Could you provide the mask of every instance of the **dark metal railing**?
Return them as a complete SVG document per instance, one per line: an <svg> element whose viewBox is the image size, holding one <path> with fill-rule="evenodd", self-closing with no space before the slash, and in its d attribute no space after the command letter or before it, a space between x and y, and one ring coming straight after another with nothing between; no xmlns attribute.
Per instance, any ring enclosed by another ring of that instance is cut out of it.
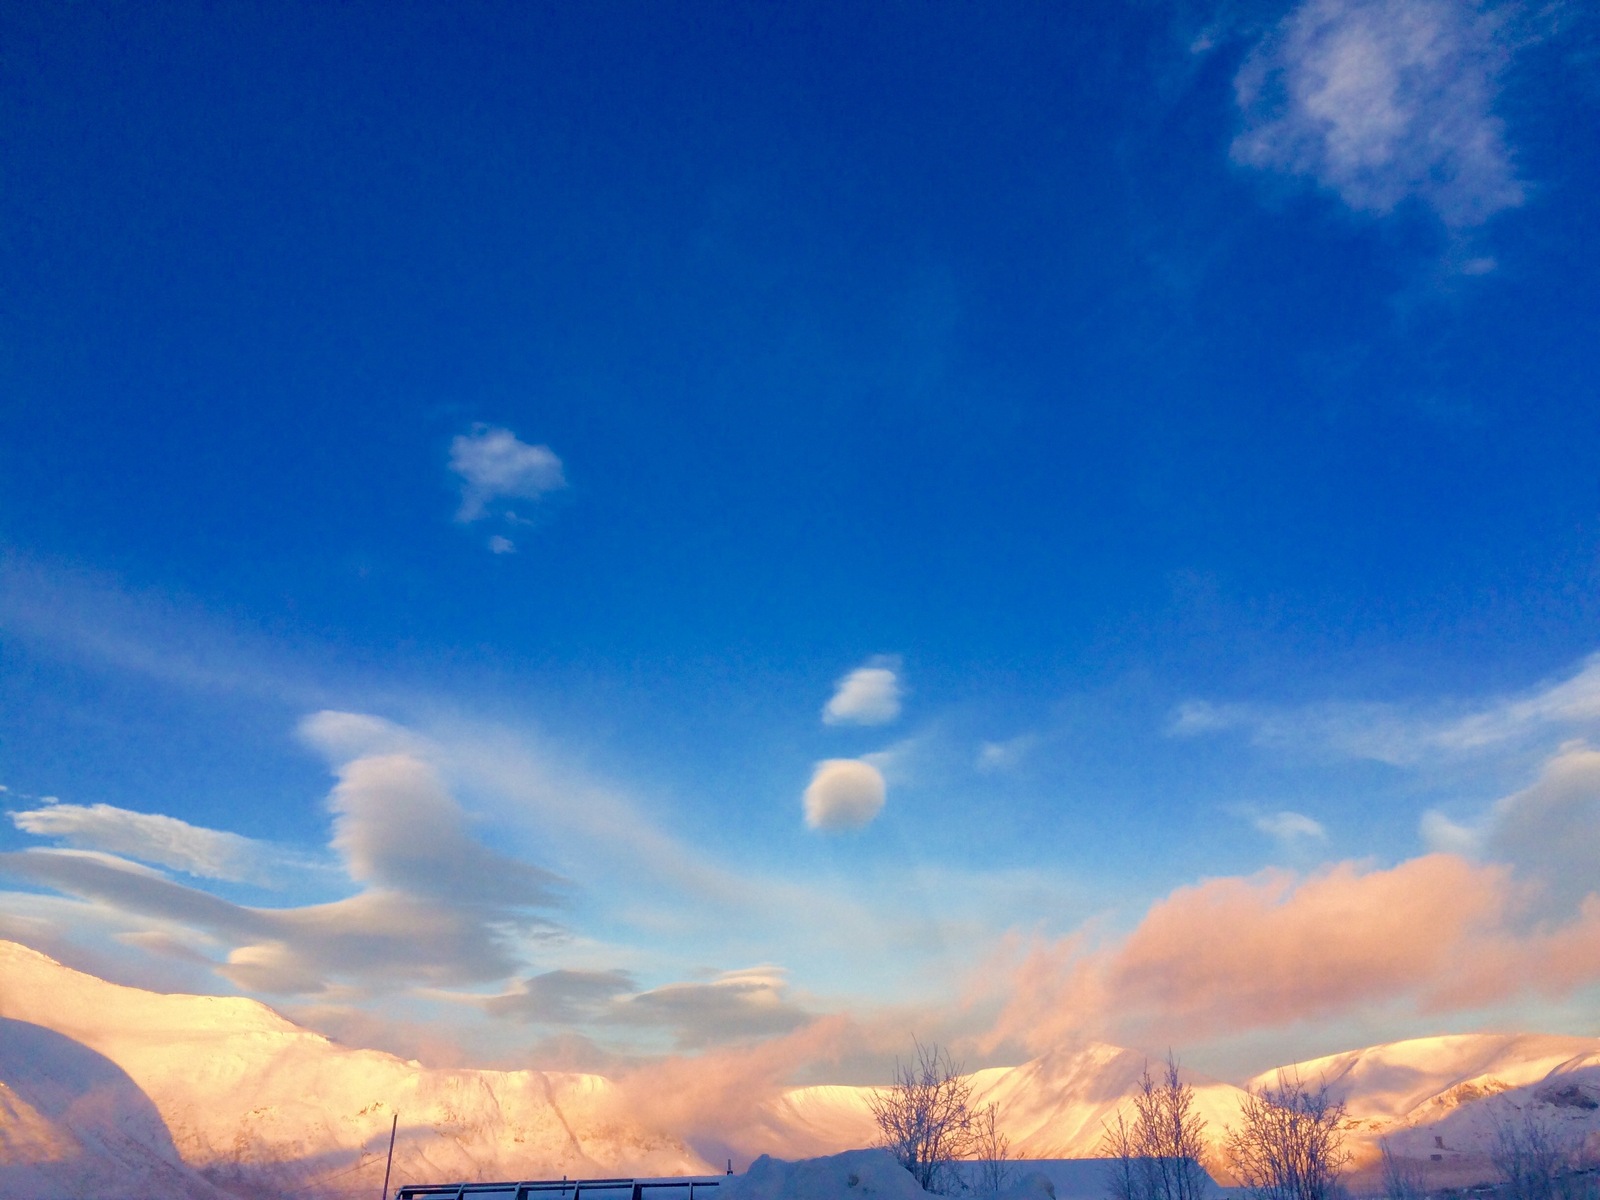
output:
<svg viewBox="0 0 1600 1200"><path fill-rule="evenodd" d="M394 1192L394 1200L533 1200L534 1196L542 1200L641 1200L711 1200L724 1176L701 1176L670 1178L617 1178L574 1180L402 1185Z"/></svg>

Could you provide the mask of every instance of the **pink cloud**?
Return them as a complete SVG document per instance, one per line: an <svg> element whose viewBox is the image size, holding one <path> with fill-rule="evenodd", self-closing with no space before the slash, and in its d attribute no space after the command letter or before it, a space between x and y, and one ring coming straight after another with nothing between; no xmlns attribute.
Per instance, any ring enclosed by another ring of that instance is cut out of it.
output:
<svg viewBox="0 0 1600 1200"><path fill-rule="evenodd" d="M618 1102L628 1120L684 1139L711 1157L732 1152L744 1156L765 1152L794 1158L835 1151L836 1147L808 1139L802 1131L778 1128L768 1113L802 1068L838 1059L859 1040L859 1031L848 1016L832 1016L814 1020L795 1031L754 1044L714 1050L694 1056L672 1056L640 1067L618 1079Z"/></svg>
<svg viewBox="0 0 1600 1200"><path fill-rule="evenodd" d="M992 1038L1041 1050L1075 1037L1092 1036L1127 1043L1197 1038L1282 1027L1299 1020L1332 1018L1399 1003L1423 1014L1461 1011L1526 993L1559 996L1600 978L1600 897L1591 896L1573 917L1561 924L1529 924L1527 890L1503 864L1478 864L1450 854L1431 854L1383 870L1345 861L1306 876L1283 870L1211 880L1178 889L1152 907L1131 934L1111 944L1093 945L1090 930L1034 947L1023 956Z"/></svg>

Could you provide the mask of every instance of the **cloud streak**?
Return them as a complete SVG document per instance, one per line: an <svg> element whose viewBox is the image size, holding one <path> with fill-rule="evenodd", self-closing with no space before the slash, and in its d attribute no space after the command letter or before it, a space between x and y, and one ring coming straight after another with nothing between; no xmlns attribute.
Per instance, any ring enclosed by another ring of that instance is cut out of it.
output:
<svg viewBox="0 0 1600 1200"><path fill-rule="evenodd" d="M1320 822L1304 814L1287 810L1256 816L1252 822L1258 830L1287 845L1302 844L1309 841L1320 842L1327 839L1326 830Z"/></svg>
<svg viewBox="0 0 1600 1200"><path fill-rule="evenodd" d="M194 876L227 881L271 882L273 868L293 861L286 851L240 835L201 827L166 815L135 812L105 804L83 805L54 803L37 809L8 813L17 829L36 836L55 838L72 848L100 851L178 870Z"/></svg>
<svg viewBox="0 0 1600 1200"><path fill-rule="evenodd" d="M479 983L506 978L520 965L515 946L519 938L551 935L558 929L545 914L559 903L563 884L552 872L495 853L466 836L464 815L430 765L406 753L357 758L343 767L328 802L335 819L332 846L361 891L333 902L281 909L247 907L173 881L158 871L98 850L33 849L0 854L0 875L203 935L230 948L217 972L242 989L285 995L322 993L339 981L382 991L413 984ZM110 827L148 852L153 831L173 838L171 825L101 821L100 834ZM216 840L190 838L166 857L189 862L219 848Z"/></svg>
<svg viewBox="0 0 1600 1200"><path fill-rule="evenodd" d="M983 741L973 764L978 771L986 773L1004 772L1014 769L1023 763L1041 744L1042 738L1036 733L1025 733L1000 741Z"/></svg>
<svg viewBox="0 0 1600 1200"><path fill-rule="evenodd" d="M778 968L764 967L724 973L712 981L675 983L620 999L604 1019L614 1023L664 1028L672 1032L677 1050L689 1050L733 1042L757 1040L794 1031L811 1019L810 1014L787 1000L785 972Z"/></svg>
<svg viewBox="0 0 1600 1200"><path fill-rule="evenodd" d="M1600 655L1590 656L1568 677L1476 704L1425 707L1378 703L1329 703L1290 707L1191 700L1176 707L1167 731L1180 738L1241 731L1257 746L1274 749L1310 751L1405 766L1487 752L1554 734L1563 737L1600 725Z"/></svg>

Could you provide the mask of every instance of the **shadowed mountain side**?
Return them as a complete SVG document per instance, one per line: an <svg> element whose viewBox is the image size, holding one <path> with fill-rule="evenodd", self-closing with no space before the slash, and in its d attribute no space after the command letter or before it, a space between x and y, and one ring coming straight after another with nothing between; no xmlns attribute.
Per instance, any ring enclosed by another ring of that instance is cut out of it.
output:
<svg viewBox="0 0 1600 1200"><path fill-rule="evenodd" d="M35 1024L0 1017L0 1194L45 1200L158 1195L195 1200L216 1200L221 1194L183 1163L157 1108L132 1079L111 1060L67 1036Z"/></svg>
<svg viewBox="0 0 1600 1200"><path fill-rule="evenodd" d="M1466 1079L1415 1106L1404 1121L1383 1131L1395 1153L1418 1163L1430 1188L1463 1186L1495 1175L1489 1151L1496 1141L1498 1123L1516 1124L1526 1118L1548 1131L1560 1145L1584 1146L1590 1159L1600 1154L1600 1052L1591 1051L1560 1061L1541 1074L1517 1069L1520 1064L1505 1061L1497 1071ZM1357 1179L1377 1178L1376 1164L1369 1162L1358 1166Z"/></svg>
<svg viewBox="0 0 1600 1200"><path fill-rule="evenodd" d="M1386 1139L1397 1155L1414 1161L1431 1188L1469 1185L1495 1176L1489 1150L1496 1138L1495 1122L1526 1112L1564 1137L1600 1147L1600 1042L1593 1038L1538 1034L1472 1034L1420 1038L1341 1053L1262 1073L1250 1082L1255 1086L1271 1086L1280 1070L1310 1082L1326 1080L1333 1095L1347 1103L1349 1141L1354 1154L1352 1177L1358 1187L1378 1188L1380 1181L1379 1142Z"/></svg>
<svg viewBox="0 0 1600 1200"><path fill-rule="evenodd" d="M1478 1034L1430 1037L1380 1045L1307 1061L1281 1069L1309 1080L1326 1079L1334 1095L1346 1101L1350 1118L1375 1125L1439 1115L1463 1101L1488 1093L1532 1084L1578 1059L1600 1060L1600 1043L1591 1038L1536 1034ZM1257 1086L1272 1084L1276 1070L1262 1073L1251 1082Z"/></svg>

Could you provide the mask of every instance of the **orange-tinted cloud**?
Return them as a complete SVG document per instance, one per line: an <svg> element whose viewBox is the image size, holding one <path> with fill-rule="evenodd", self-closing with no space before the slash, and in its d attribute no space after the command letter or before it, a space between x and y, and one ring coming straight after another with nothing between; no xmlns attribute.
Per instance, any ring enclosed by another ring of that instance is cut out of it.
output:
<svg viewBox="0 0 1600 1200"><path fill-rule="evenodd" d="M1556 925L1529 925L1525 890L1504 864L1477 864L1452 854L1433 854L1381 870L1346 861L1304 877L1284 870L1212 880L1178 889L1153 906L1130 935L1111 945L1091 946L1085 933L1036 947L1023 957L993 1040L1016 1040L1036 1050L1084 1035L1131 1043L1208 1037L1358 1013L1367 1008L1400 1004L1422 1013L1464 1010L1524 993L1559 995L1600 978L1600 898L1590 897L1571 919Z"/></svg>
<svg viewBox="0 0 1600 1200"><path fill-rule="evenodd" d="M695 1056L674 1056L638 1068L618 1079L618 1102L629 1121L684 1139L709 1157L731 1152L747 1154L764 1152L792 1158L833 1151L836 1146L808 1143L802 1131L778 1128L768 1117L771 1108L803 1068L838 1059L859 1041L859 1031L847 1016L819 1018L792 1032L754 1044L714 1050Z"/></svg>

